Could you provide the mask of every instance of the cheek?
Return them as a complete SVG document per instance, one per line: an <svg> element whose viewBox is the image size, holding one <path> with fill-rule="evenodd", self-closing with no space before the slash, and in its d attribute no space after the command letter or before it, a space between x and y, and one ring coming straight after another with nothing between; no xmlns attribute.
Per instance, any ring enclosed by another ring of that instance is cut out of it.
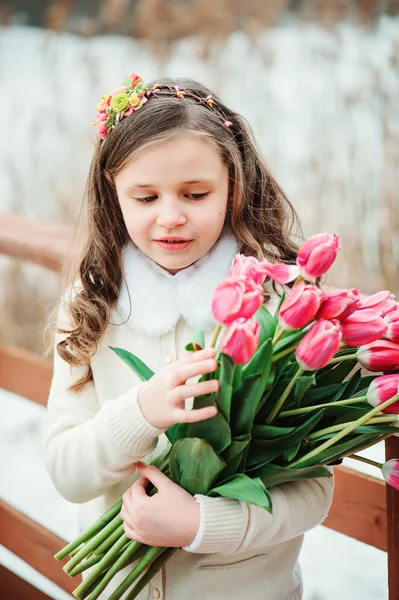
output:
<svg viewBox="0 0 399 600"><path fill-rule="evenodd" d="M139 234L144 233L149 226L151 221L150 216L150 211L143 211L139 209L141 208L132 204L126 204L123 206L121 205L122 214L127 228L130 234L134 233Z"/></svg>

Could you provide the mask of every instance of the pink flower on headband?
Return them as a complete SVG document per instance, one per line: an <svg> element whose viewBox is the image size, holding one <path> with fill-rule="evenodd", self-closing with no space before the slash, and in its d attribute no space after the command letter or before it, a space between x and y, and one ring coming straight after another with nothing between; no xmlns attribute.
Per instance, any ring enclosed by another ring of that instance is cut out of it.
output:
<svg viewBox="0 0 399 600"><path fill-rule="evenodd" d="M97 105L96 114L97 120L94 124L97 128L98 133L103 140L108 135L122 119L141 107L147 100L146 94L148 87L144 85L141 78L132 72L124 81L121 85L113 89L111 93L106 96L102 96Z"/></svg>
<svg viewBox="0 0 399 600"><path fill-rule="evenodd" d="M205 97L191 89L183 89L176 85L173 87L167 84L157 83L150 89L145 85L140 77L134 73L130 73L125 79L122 84L114 88L111 93L106 96L102 96L96 107L96 115L97 119L95 123L99 135L103 140L118 125L123 118L129 116L135 111L140 109L148 100L152 96L156 97L158 92L163 89L167 89L170 95L182 99L186 97L193 99L200 104L214 111L222 120L225 127L230 127L233 123L226 119L221 107L217 105L211 94Z"/></svg>

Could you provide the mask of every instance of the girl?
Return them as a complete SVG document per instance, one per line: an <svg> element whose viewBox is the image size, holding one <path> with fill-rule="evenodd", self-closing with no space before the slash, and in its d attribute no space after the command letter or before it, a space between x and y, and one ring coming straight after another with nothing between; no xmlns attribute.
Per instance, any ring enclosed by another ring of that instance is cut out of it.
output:
<svg viewBox="0 0 399 600"><path fill-rule="evenodd" d="M227 276L234 255L238 253L294 263L297 249L290 239L290 223L296 218L292 208L267 169L244 120L201 85L191 80L167 80L145 86L137 76L131 74L120 87L101 100L97 108L99 139L90 170L86 198L86 222L77 235L81 245L76 266L71 267L59 313L53 378L48 407L50 427L46 448L46 466L57 489L68 501L80 503L80 527L82 531L123 495L122 517L127 536L144 543L180 548L141 593L138 599L203 600L299 600L302 596L301 572L297 561L304 533L324 520L333 497L330 477L285 484L271 488L273 515L254 505L220 497L191 496L148 463L168 443L164 431L174 423L204 420L213 416L214 407L191 410L193 397L218 390L217 380L195 383L200 375L216 370L215 350L208 349L188 355L184 349L195 329L204 329L208 346L216 324L211 315L211 297L218 281ZM139 356L156 373L151 380L143 384L109 347L121 347ZM114 580L103 597L107 598L124 577L131 567ZM269 309L276 304L277 296L273 289L264 297ZM159 489L152 498L145 492L149 480Z"/></svg>

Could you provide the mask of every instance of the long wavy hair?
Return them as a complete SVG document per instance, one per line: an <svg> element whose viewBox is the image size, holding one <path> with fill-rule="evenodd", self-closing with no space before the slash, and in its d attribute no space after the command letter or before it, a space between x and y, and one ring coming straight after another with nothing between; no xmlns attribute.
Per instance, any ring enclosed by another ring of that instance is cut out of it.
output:
<svg viewBox="0 0 399 600"><path fill-rule="evenodd" d="M218 97L203 85L188 79L163 79L162 83L192 91L204 98L211 94L215 102L211 110L188 96L177 98L169 88L162 88L155 98L151 98L141 108L122 120L106 138L97 142L88 177L87 184L74 246L78 248L65 270L61 294L63 309L68 315L68 327L57 329L63 336L56 349L61 358L73 366L85 367L84 375L69 387L74 391L80 391L92 378L90 362L99 341L109 324L111 311L117 300L123 275L122 251L129 238L116 193L114 178L119 171L145 147L182 133L202 136L218 148L222 159L228 167L229 196L232 200L230 219L232 229L240 244L240 253L287 263L295 263L297 248L292 238L300 229L295 211L268 168L255 142L250 128L245 119L225 106ZM226 118L233 124L229 127L223 126Z"/></svg>

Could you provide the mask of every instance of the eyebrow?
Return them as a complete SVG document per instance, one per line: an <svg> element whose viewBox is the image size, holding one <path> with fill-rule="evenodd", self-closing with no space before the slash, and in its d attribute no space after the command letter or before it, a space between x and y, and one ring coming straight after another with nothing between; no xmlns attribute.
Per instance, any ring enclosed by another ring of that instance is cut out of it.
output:
<svg viewBox="0 0 399 600"><path fill-rule="evenodd" d="M146 183L137 183L127 186L127 191L139 188L153 188L158 187L154 184ZM196 184L202 184L206 183L207 184L214 183L214 181L210 179L201 179L197 180L191 180L183 182L181 182L181 185Z"/></svg>

